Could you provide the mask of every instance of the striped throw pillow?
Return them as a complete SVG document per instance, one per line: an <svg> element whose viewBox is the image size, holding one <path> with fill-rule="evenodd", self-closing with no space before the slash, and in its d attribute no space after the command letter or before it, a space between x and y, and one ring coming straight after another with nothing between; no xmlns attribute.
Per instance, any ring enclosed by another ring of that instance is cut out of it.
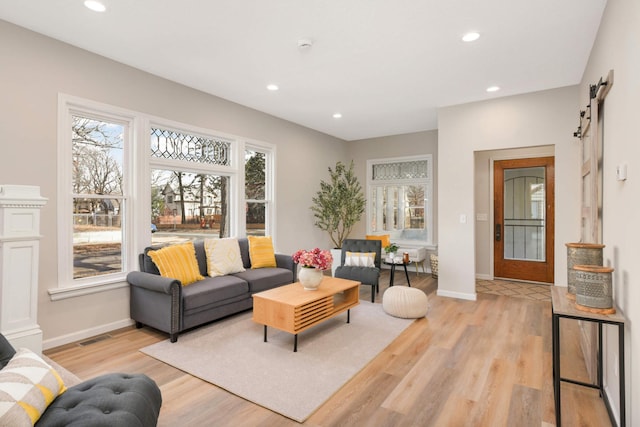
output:
<svg viewBox="0 0 640 427"><path fill-rule="evenodd" d="M0 426L32 426L41 416L46 409L66 388L59 374L47 363L29 349L24 348L18 350L11 360L0 372Z"/></svg>
<svg viewBox="0 0 640 427"><path fill-rule="evenodd" d="M187 242L187 243L168 246L158 250L149 250L148 254L157 266L161 276L179 280L184 287L197 281L205 279L200 273L196 256L193 242Z"/></svg>
<svg viewBox="0 0 640 427"><path fill-rule="evenodd" d="M375 256L375 252L351 252L347 251L345 254L345 266L364 267L374 267Z"/></svg>
<svg viewBox="0 0 640 427"><path fill-rule="evenodd" d="M271 236L248 236L250 261L251 261L251 269L276 267L275 255Z"/></svg>

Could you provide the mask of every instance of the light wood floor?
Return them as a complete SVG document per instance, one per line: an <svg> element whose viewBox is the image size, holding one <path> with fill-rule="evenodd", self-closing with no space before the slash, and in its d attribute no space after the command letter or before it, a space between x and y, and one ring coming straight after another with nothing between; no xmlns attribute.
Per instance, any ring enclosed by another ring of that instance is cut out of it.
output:
<svg viewBox="0 0 640 427"><path fill-rule="evenodd" d="M411 326L307 420L304 425L313 426L555 426L551 355L551 303L479 293L475 302L435 296L437 282L428 275L411 276L412 286L425 290L429 295L430 310L426 318L415 321ZM161 426L289 426L297 423L144 355L137 349L168 338L165 334L145 328L138 330L132 327L112 332L110 338L84 346L71 344L44 352L51 358L83 379L110 372L143 372L155 380L162 390L163 402L159 422ZM605 408L596 390L562 383L563 426L611 426ZM562 373L564 377L587 380L583 361L580 355L575 322L567 321L562 324ZM388 272L384 272L376 302L380 303L382 293L388 286ZM370 300L370 287L362 287L361 298ZM396 274L396 284L405 283L404 275Z"/></svg>

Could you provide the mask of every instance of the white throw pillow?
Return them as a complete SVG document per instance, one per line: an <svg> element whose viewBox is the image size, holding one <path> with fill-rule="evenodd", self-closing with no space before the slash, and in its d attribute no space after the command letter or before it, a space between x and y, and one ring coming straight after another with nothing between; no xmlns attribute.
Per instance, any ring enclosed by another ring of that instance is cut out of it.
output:
<svg viewBox="0 0 640 427"><path fill-rule="evenodd" d="M208 276L213 277L236 273L245 271L237 238L223 238L221 239L204 239L204 246L206 254Z"/></svg>
<svg viewBox="0 0 640 427"><path fill-rule="evenodd" d="M345 266L364 267L375 267L375 252L351 252L347 251L345 255Z"/></svg>

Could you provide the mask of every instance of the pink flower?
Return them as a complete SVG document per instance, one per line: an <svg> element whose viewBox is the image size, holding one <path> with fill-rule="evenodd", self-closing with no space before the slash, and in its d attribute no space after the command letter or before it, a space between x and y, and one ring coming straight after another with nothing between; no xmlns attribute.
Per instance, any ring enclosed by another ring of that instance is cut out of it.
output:
<svg viewBox="0 0 640 427"><path fill-rule="evenodd" d="M320 250L318 247L310 251L304 250L299 250L292 255L292 258L294 262L308 268L315 268L321 270L325 270L330 268L333 261L331 253L327 250Z"/></svg>

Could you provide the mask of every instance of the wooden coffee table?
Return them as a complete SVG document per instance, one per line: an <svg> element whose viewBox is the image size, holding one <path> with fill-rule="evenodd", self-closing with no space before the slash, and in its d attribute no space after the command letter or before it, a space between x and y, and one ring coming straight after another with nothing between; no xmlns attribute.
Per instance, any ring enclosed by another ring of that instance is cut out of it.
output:
<svg viewBox="0 0 640 427"><path fill-rule="evenodd" d="M299 333L341 313L347 310L347 324L350 320L350 308L359 304L359 290L360 282L326 276L322 281L318 289L313 291L305 290L299 282L264 291L253 295L253 321L264 325L264 342L267 342L267 326L271 326L280 330L294 334L294 352L297 352L297 339Z"/></svg>

